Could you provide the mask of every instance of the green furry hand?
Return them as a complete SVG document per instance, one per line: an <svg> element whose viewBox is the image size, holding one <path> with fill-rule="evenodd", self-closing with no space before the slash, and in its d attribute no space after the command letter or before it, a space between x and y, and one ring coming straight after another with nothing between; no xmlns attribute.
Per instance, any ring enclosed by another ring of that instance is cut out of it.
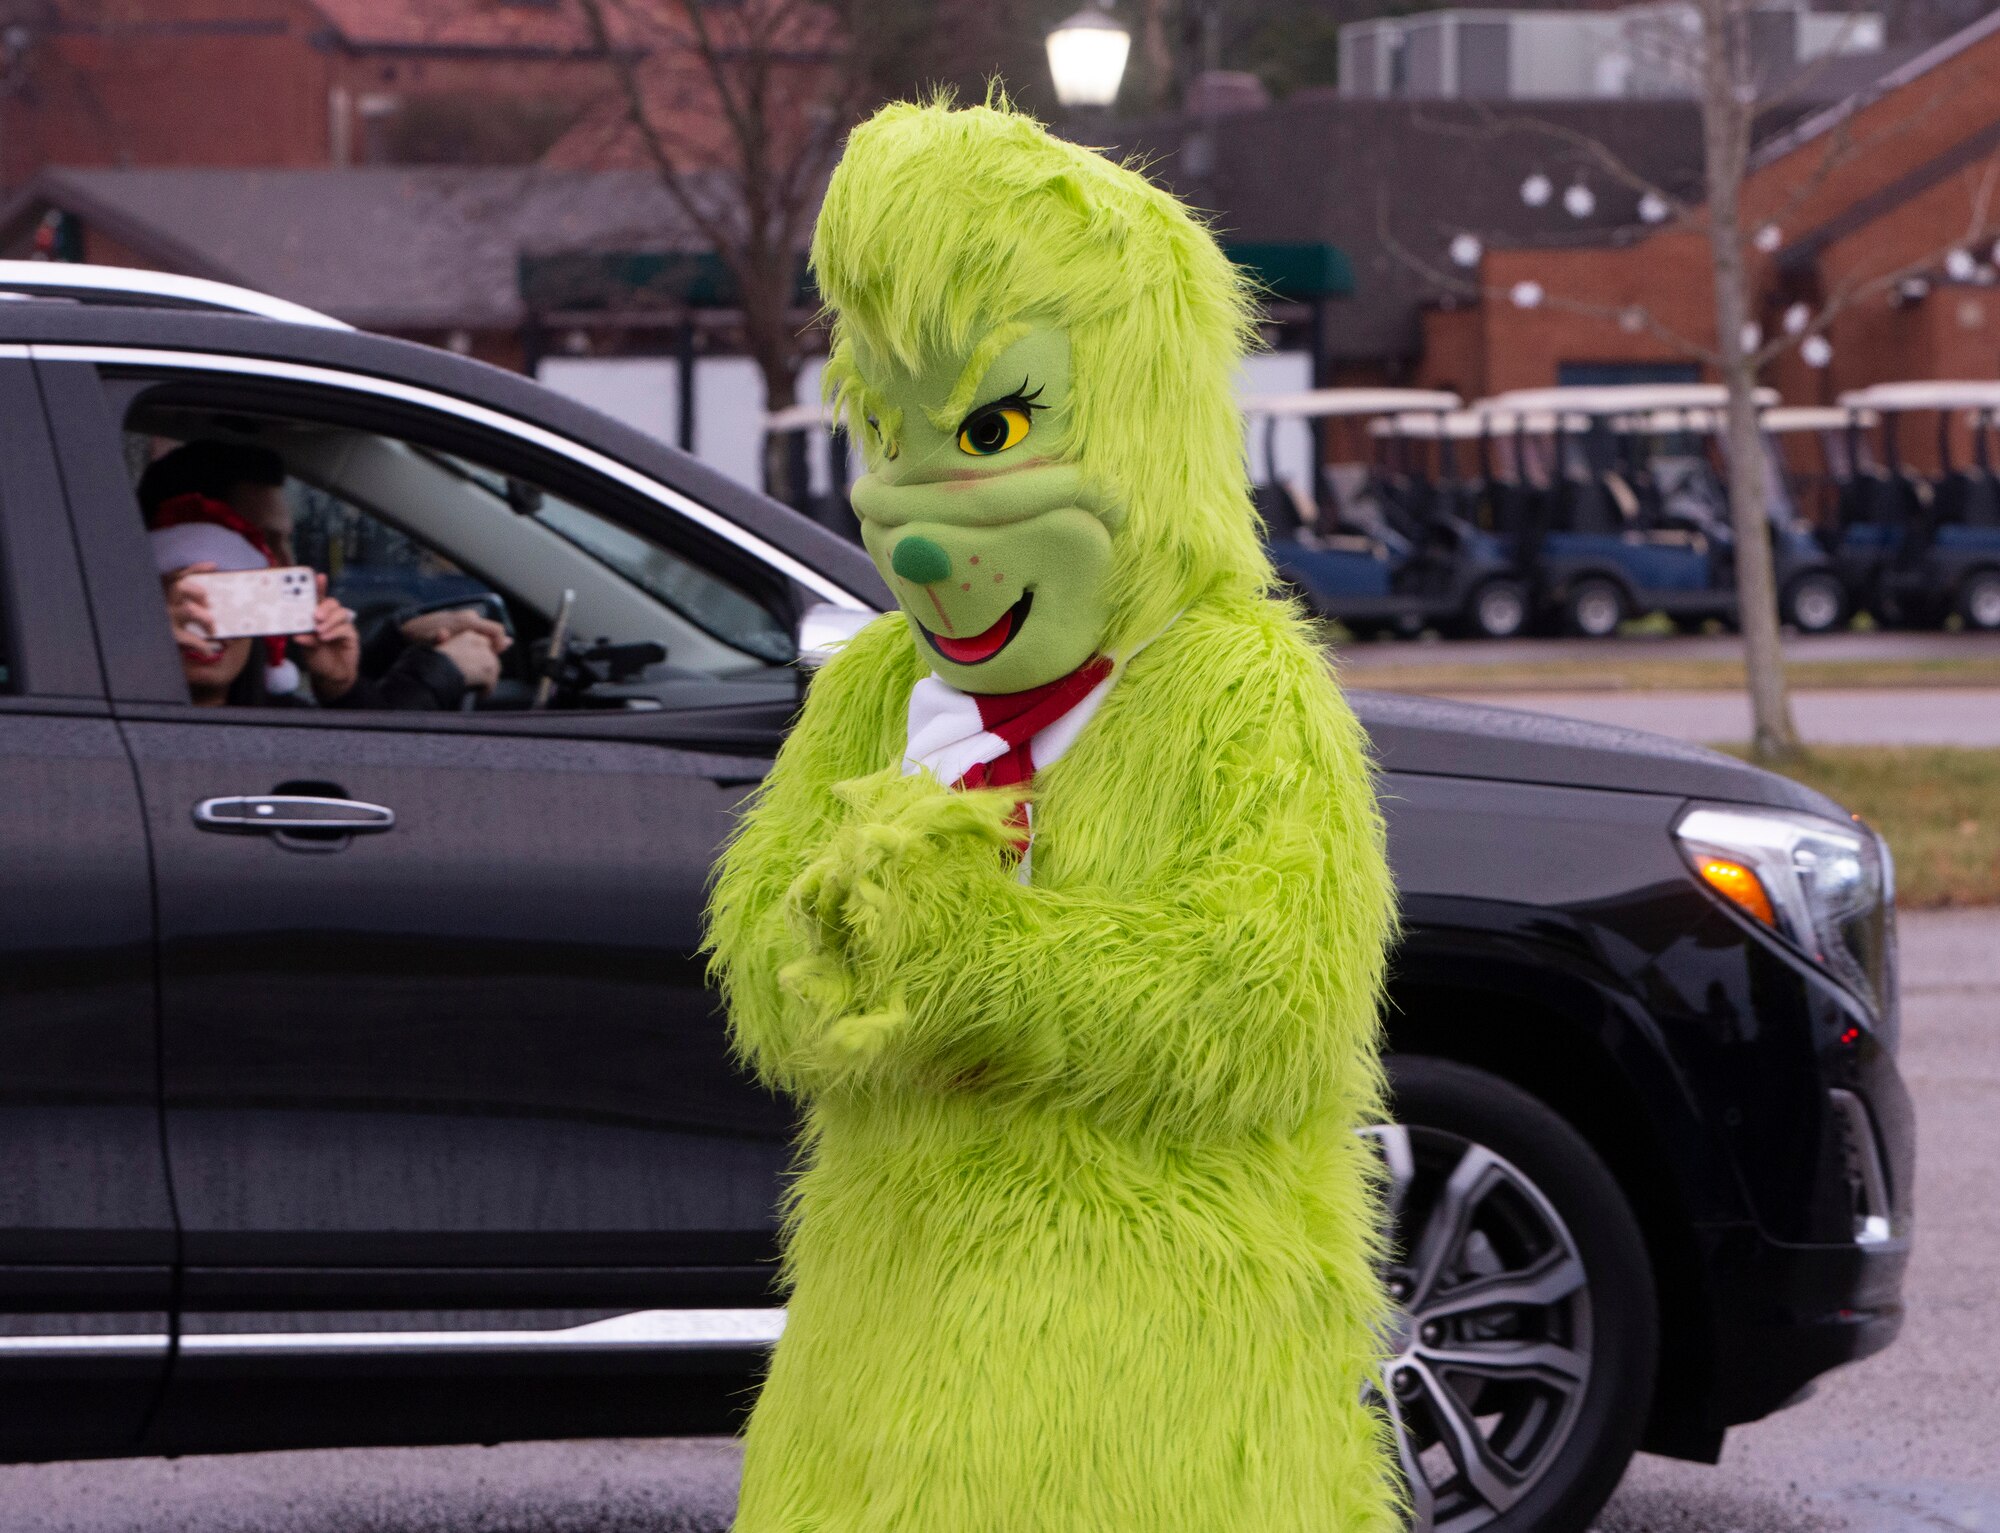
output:
<svg viewBox="0 0 2000 1533"><path fill-rule="evenodd" d="M806 954L784 967L781 983L816 1012L824 1030L820 1064L835 1069L869 1063L899 1042L909 1022L898 970L906 963L932 957L930 932L976 879L1004 882L1011 877L1017 793L948 790L929 774L888 771L835 784L833 793L856 812L790 886L784 899L789 921Z"/></svg>

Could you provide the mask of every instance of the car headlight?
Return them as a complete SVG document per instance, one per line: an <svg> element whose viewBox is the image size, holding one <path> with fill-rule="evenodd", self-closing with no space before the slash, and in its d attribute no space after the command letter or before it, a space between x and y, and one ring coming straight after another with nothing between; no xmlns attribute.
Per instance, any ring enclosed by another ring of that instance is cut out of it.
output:
<svg viewBox="0 0 2000 1533"><path fill-rule="evenodd" d="M1692 808L1680 821L1675 834L1697 876L1725 899L1796 946L1870 1004L1877 1018L1892 1018L1894 996L1893 861L1881 837L1858 821L1844 823L1811 814L1773 809L1709 806Z"/></svg>

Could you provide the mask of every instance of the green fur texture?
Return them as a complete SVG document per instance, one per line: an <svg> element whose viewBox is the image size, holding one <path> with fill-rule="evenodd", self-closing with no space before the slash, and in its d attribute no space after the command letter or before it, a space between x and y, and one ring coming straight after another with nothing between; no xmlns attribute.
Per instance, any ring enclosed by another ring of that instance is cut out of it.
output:
<svg viewBox="0 0 2000 1533"><path fill-rule="evenodd" d="M940 342L928 327L1050 318L1074 327L1079 392L1093 396L1069 451L1110 454L1129 515L1119 529L1126 619L1165 629L1129 663L1073 747L1033 779L1033 882L1015 876L1011 794L956 791L899 770L909 690L929 669L900 615L874 622L815 678L804 712L720 864L709 937L739 1052L760 1077L803 1101L806 1127L784 1231L789 1321L749 1427L737 1533L1389 1533L1399 1514L1379 1417L1362 1403L1387 1309L1374 1269L1382 1238L1373 1154L1354 1130L1380 1113L1377 1006L1393 903L1364 737L1292 609L1264 595L1234 424L1155 437L1151 467L1108 446L1165 395L1226 391L1242 336L1236 286L1205 234L1135 175L1055 142L1010 112L893 107L855 133L814 248L847 323L922 350ZM1095 324L1131 347L1113 365Z"/></svg>

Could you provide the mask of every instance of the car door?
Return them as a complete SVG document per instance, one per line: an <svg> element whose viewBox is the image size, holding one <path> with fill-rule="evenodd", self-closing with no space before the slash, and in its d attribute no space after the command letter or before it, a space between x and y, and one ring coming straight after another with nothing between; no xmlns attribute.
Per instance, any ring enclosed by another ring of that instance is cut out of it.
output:
<svg viewBox="0 0 2000 1533"><path fill-rule="evenodd" d="M0 358L0 812L0 1374L0 1459L105 1452L134 1445L157 1392L169 1349L168 1302L175 1236L159 1135L151 912L145 832L135 780L110 712L35 380L26 358Z"/></svg>
<svg viewBox="0 0 2000 1533"><path fill-rule="evenodd" d="M184 1354L270 1345L273 1331L351 1330L354 1310L398 1310L408 1331L521 1323L462 1314L543 1307L560 1316L648 1307L769 1305L776 1202L791 1129L789 1110L736 1072L697 949L707 870L745 792L760 777L790 705L741 708L718 746L712 708L463 714L191 707L166 630L119 432L125 400L202 375L171 369L105 378L81 361L43 364L113 694L144 794L157 877L166 1137L186 1252ZM296 411L337 416L360 398L414 436L465 427L444 408L384 399L372 380L289 393ZM254 820L260 800L335 800L360 829L276 831ZM247 388L246 409L266 397L254 364L217 359L216 389Z"/></svg>

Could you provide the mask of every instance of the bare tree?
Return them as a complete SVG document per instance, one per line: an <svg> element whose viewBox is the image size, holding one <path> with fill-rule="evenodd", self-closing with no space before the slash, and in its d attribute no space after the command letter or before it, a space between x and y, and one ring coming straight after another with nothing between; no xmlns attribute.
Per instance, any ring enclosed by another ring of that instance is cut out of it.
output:
<svg viewBox="0 0 2000 1533"><path fill-rule="evenodd" d="M1751 5L1744 0L1698 0L1701 23L1699 83L1704 142L1708 238L1715 298L1717 364L1727 391L1727 459L1739 620L1753 720L1753 754L1764 760L1789 759L1802 752L1784 672L1756 399L1757 371L1756 343L1746 332L1751 308L1741 201L1759 85L1749 37Z"/></svg>
<svg viewBox="0 0 2000 1533"><path fill-rule="evenodd" d="M1805 205L1840 168L1921 127L1950 97L1941 87L1872 133L1858 134L1847 117L1822 134L1816 157L1775 203L1761 186L1754 213L1745 204L1754 169L1753 136L1760 114L1810 83L1813 65L1783 84L1760 78L1751 22L1757 0L1687 0L1688 27L1674 25L1671 12L1645 41L1653 65L1696 95L1703 137L1703 172L1699 198L1683 198L1652 182L1606 144L1559 123L1490 113L1470 132L1541 134L1637 197L1649 224L1704 236L1713 293L1714 334L1706 337L1678 332L1647 307L1601 305L1528 282L1529 295L1504 285L1490 288L1446 272L1397 241L1381 219L1385 245L1444 291L1590 316L1654 339L1711 370L1726 387L1725 439L1739 619L1752 712L1754 754L1764 761L1784 761L1801 753L1784 671L1756 393L1760 371L1794 347L1824 346L1823 333L1846 307L1928 272L1952 253L1990 240L1996 181L2000 181L2000 150L1993 154L1973 194L1965 233L1944 247L1789 307L1777 332L1767 338L1758 320L1757 267L1782 238L1781 222Z"/></svg>
<svg viewBox="0 0 2000 1533"><path fill-rule="evenodd" d="M577 0L595 48L607 59L615 89L608 117L729 274L739 310L745 347L761 373L768 410L793 404L799 373L811 346L812 312L801 305L801 263L823 188L850 125L908 73L920 35L918 6L903 0L744 0L727 8L699 0ZM781 440L765 444L765 484L782 498L795 498L791 461Z"/></svg>

